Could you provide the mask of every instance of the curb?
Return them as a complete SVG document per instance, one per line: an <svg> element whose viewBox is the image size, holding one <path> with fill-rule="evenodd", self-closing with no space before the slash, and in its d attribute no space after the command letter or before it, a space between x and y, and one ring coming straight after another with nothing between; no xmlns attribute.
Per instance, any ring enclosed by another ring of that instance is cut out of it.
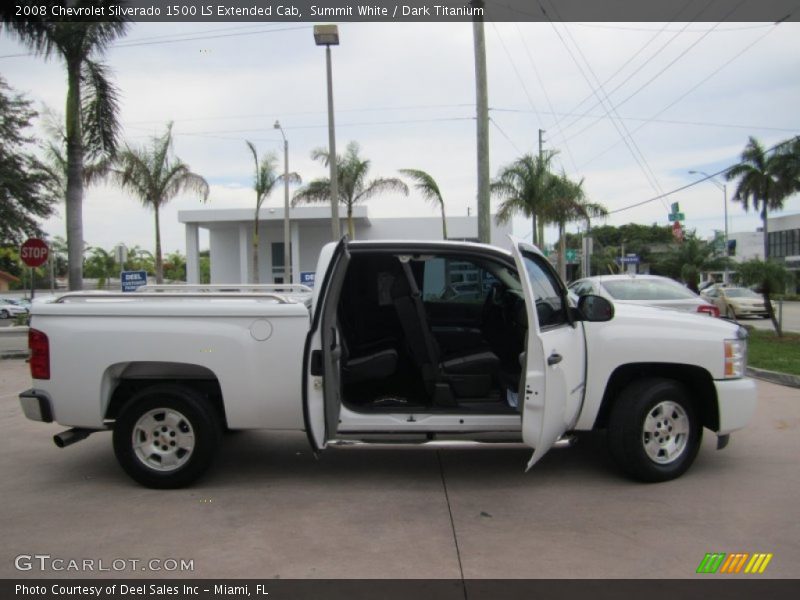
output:
<svg viewBox="0 0 800 600"><path fill-rule="evenodd" d="M763 380L780 385L796 388L800 388L800 376L751 367L747 367L746 374L751 377Z"/></svg>

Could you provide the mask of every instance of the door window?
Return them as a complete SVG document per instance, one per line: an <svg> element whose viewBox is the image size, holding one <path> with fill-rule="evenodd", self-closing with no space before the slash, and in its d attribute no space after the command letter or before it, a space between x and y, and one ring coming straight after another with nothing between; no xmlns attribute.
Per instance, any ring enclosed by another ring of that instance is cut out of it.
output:
<svg viewBox="0 0 800 600"><path fill-rule="evenodd" d="M553 271L539 256L525 252L523 256L528 277L535 296L536 310L540 328L545 328L558 326L568 322L562 285Z"/></svg>
<svg viewBox="0 0 800 600"><path fill-rule="evenodd" d="M441 257L425 259L422 290L422 298L424 302L428 302L483 304L495 278L489 272L466 260Z"/></svg>

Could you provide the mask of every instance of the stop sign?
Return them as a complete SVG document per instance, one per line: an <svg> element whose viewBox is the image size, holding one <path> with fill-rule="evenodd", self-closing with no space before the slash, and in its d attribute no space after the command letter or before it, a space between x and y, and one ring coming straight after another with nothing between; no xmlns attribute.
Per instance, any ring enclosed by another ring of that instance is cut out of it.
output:
<svg viewBox="0 0 800 600"><path fill-rule="evenodd" d="M30 267L38 267L45 263L48 259L49 251L47 244L41 239L37 238L30 238L22 244L20 251L20 257L25 264Z"/></svg>

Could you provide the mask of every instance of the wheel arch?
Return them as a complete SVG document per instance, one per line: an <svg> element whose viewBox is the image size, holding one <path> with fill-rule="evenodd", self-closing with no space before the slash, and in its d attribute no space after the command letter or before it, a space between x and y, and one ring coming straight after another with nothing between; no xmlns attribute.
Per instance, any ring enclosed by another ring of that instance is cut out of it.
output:
<svg viewBox="0 0 800 600"><path fill-rule="evenodd" d="M595 424L593 429L603 429L607 427L610 414L613 406L622 391L633 382L651 378L663 378L675 380L683 385L700 417L703 426L714 431L719 429L718 399L712 376L705 368L694 365L671 363L634 363L620 366L609 377Z"/></svg>
<svg viewBox="0 0 800 600"><path fill-rule="evenodd" d="M170 384L182 386L191 389L212 407L223 425L227 427L227 422L221 388L218 377L209 369L201 365L187 363L144 361L113 364L107 368L102 379L103 416L106 421L116 420L127 401L136 393L149 387L162 384Z"/></svg>

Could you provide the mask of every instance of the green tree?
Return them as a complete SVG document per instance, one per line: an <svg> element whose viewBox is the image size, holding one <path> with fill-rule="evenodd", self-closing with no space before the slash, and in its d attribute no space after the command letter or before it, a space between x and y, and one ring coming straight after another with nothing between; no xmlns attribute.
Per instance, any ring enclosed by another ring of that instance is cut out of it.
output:
<svg viewBox="0 0 800 600"><path fill-rule="evenodd" d="M491 185L491 194L503 199L496 214L496 223L507 223L515 214L519 213L532 220L532 243L538 246L543 246L542 227L546 220L546 214L553 198L557 177L551 172L551 161L558 152L548 151L539 156L525 154L512 163L501 168L496 178Z"/></svg>
<svg viewBox="0 0 800 600"><path fill-rule="evenodd" d="M444 200L437 183L431 175L424 171L412 169L400 169L399 172L413 180L415 189L420 192L425 199L431 202L440 208L442 220L442 230L443 240L447 239L447 231Z"/></svg>
<svg viewBox="0 0 800 600"><path fill-rule="evenodd" d="M759 287L770 319L778 336L782 337L782 329L776 318L771 299L772 294L785 292L786 288L793 282L794 276L783 264L775 261L762 261L758 258L738 264L737 269L737 278L743 285L754 285Z"/></svg>
<svg viewBox="0 0 800 600"><path fill-rule="evenodd" d="M109 280L119 274L120 270L119 266L116 262L114 253L105 250L99 247L87 247L88 256L85 260L84 269L85 275L90 278L95 278L98 280L96 288L101 289L106 287Z"/></svg>
<svg viewBox="0 0 800 600"><path fill-rule="evenodd" d="M354 205L386 192L397 192L408 196L408 186L398 178L378 178L371 180L367 179L370 166L370 161L359 156L360 146L355 142L349 142L344 156L337 156L339 202L346 207L347 214L348 232L350 239L355 239L355 234L352 213ZM295 193L292 204L305 203L319 203L330 202L330 178L320 178L312 181ZM319 148L312 151L311 158L328 165L331 158L327 150Z"/></svg>
<svg viewBox="0 0 800 600"><path fill-rule="evenodd" d="M770 210L781 210L786 198L790 193L781 171L781 161L778 154L767 152L758 140L751 136L741 156L741 162L729 169L725 175L728 180L738 180L733 199L743 204L745 211L749 211L751 202L755 210L761 210L761 216L763 227L763 240L764 260L769 260L768 223L768 214Z"/></svg>
<svg viewBox="0 0 800 600"><path fill-rule="evenodd" d="M35 155L31 147L33 140L25 133L37 113L30 108L31 103L22 96L14 93L0 76L0 245L19 245L26 237L43 235L37 220L52 215L57 197L57 191L46 167Z"/></svg>
<svg viewBox="0 0 800 600"><path fill-rule="evenodd" d="M116 147L119 128L117 117L118 113L117 92L110 80L108 67L98 59L114 40L124 35L128 25L123 17L111 16L107 9L113 4L119 4L113 0L77 0L71 4L76 8L103 7L109 16L100 21L73 20L74 17L49 16L47 21L13 19L4 14L3 21L5 28L36 54L48 59L56 55L65 63L67 71L67 91L65 124L67 171L66 194L66 212L69 265L69 288L75 290L82 289L83 235L82 207L85 154L100 151L113 154Z"/></svg>
<svg viewBox="0 0 800 600"><path fill-rule="evenodd" d="M153 253L144 249L137 245L132 246L134 247L127 248L127 258L123 265L125 270L144 270L150 275L155 275L155 259Z"/></svg>
<svg viewBox="0 0 800 600"><path fill-rule="evenodd" d="M587 221L592 218L605 216L609 213L602 204L587 202L583 188L583 180L576 182L568 178L564 172L559 177L555 177L551 185L551 197L548 205L541 214L549 221L557 224L559 233L558 268L559 274L563 280L566 280L566 224L575 221Z"/></svg>
<svg viewBox="0 0 800 600"><path fill-rule="evenodd" d="M259 161L257 150L252 142L245 141L252 154L255 168L253 183L253 188L256 194L256 203L254 220L252 258L253 269L252 282L259 283L259 268L258 264L259 244L259 214L262 204L271 193L276 185L284 181L284 175L277 172L278 166L277 156L273 153L268 153ZM296 173L289 173L289 183L301 183L301 177ZM289 249L285 248L283 253L288 253Z"/></svg>
<svg viewBox="0 0 800 600"><path fill-rule="evenodd" d="M186 259L180 252L176 251L167 255L164 264L164 275L167 280L186 282Z"/></svg>
<svg viewBox="0 0 800 600"><path fill-rule="evenodd" d="M155 261L156 283L163 283L163 261L162 256L159 212L161 208L177 195L186 192L197 193L206 202L209 192L208 184L204 178L190 170L189 166L176 157L171 156L172 136L171 122L162 136L153 138L151 146L136 148L128 146L116 156L115 167L109 171L121 188L126 189L141 201L143 205L152 209L155 217Z"/></svg>
<svg viewBox="0 0 800 600"><path fill-rule="evenodd" d="M712 244L698 238L693 230L686 234L683 242L671 244L670 248L666 254L660 256L654 263L654 269L660 274L676 279L680 279L693 291L698 292L699 278L702 271L723 270L729 261L726 257L718 257Z"/></svg>

